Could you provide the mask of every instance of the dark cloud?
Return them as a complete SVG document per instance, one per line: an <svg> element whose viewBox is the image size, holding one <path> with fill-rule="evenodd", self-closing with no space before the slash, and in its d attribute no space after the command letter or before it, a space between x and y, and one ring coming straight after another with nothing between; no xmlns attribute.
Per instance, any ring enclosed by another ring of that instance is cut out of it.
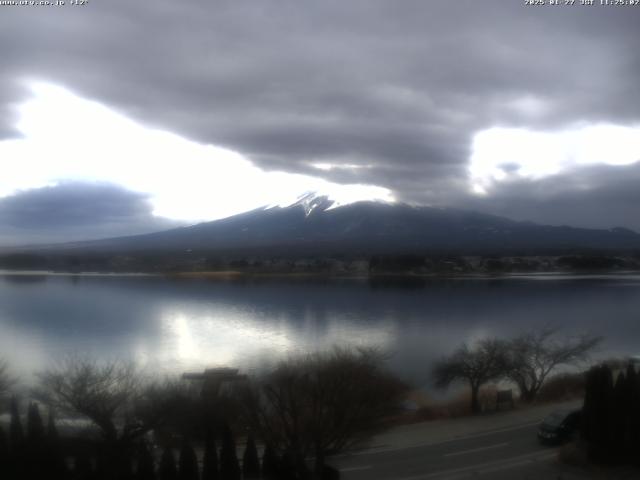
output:
<svg viewBox="0 0 640 480"><path fill-rule="evenodd" d="M19 192L14 195L0 199L0 243L5 245L28 242L45 242L110 237L135 233L144 233L161 230L177 226L177 222L157 218L152 215L150 205L145 195L129 191L117 186L98 183L63 183L56 186L47 187Z"/></svg>
<svg viewBox="0 0 640 480"><path fill-rule="evenodd" d="M458 199L458 206L477 209L487 212L518 219L526 219L534 222L595 228L611 228L619 226L630 228L640 232L640 218L637 213L640 203L640 163L627 166L595 166L583 167L571 172L540 180L525 180L510 182L496 186L489 196Z"/></svg>
<svg viewBox="0 0 640 480"><path fill-rule="evenodd" d="M400 3L378 0L303 2L291 0L178 2L174 1L136 2L113 0L66 8L3 7L0 17L0 42L3 68L0 79L7 88L0 91L0 135L12 135L11 104L26 95L16 82L23 77L46 79L102 102L143 123L168 129L199 141L230 147L248 156L264 169L311 173L330 179L373 183L391 188L399 199L410 202L442 204L467 202L466 170L471 139L476 131L498 125L552 130L579 122L611 122L625 124L640 123L640 97L637 93L640 63L636 48L640 39L640 7L525 6L523 1L409 0ZM310 170L312 162L343 163L369 166L353 172ZM537 112L518 107L525 98L542 105ZM494 199L511 204L504 191ZM559 211L554 207L545 218L551 219Z"/></svg>

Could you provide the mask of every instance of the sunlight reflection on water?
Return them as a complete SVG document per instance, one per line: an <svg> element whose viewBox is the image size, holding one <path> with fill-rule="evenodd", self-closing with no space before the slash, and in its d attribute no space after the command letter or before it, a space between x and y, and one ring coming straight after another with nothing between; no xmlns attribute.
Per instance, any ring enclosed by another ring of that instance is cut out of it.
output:
<svg viewBox="0 0 640 480"><path fill-rule="evenodd" d="M415 284L385 285L363 281L251 281L231 282L195 280L179 281L158 277L40 276L0 276L0 357L7 358L15 371L25 375L45 367L57 358L71 353L88 354L102 359L129 358L151 372L181 372L219 366L231 366L249 370L268 368L284 356L342 345L377 346L391 353L390 366L417 383L427 383L430 363L462 342L490 335L512 336L526 329L558 326L569 335L586 331L607 336L601 354L639 354L640 325L636 318L640 307L640 276L561 277L547 276L430 280Z"/></svg>

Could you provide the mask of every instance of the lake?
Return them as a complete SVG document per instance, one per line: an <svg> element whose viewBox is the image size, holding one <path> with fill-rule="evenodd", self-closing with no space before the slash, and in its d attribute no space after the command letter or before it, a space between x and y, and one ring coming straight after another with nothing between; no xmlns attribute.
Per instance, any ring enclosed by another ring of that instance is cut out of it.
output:
<svg viewBox="0 0 640 480"><path fill-rule="evenodd" d="M179 373L216 366L232 366L248 371L265 368L286 355L340 345L375 345L390 352L389 366L416 385L428 385L432 360L448 353L463 341L471 341L487 335L511 336L532 328L557 327L567 336L587 332L606 336L597 356L640 354L640 275L565 276L561 275L514 276L494 278L462 278L401 281L330 279L240 279L234 280L176 279L149 276L69 275L20 275L5 273L0 275L0 356L9 361L13 371L27 377L68 354L89 354L101 359L126 359L135 361L149 371Z"/></svg>

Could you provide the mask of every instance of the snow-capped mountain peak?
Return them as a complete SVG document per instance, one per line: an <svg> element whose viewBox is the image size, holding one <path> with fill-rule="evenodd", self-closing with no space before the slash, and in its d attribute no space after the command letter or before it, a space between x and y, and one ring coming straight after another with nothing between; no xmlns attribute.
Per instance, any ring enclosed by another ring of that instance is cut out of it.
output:
<svg viewBox="0 0 640 480"><path fill-rule="evenodd" d="M336 201L331 199L326 195L321 195L315 192L309 192L300 197L297 201L290 205L292 207L299 206L303 208L305 212L305 216L309 216L314 211L325 211L336 207Z"/></svg>
<svg viewBox="0 0 640 480"><path fill-rule="evenodd" d="M392 204L396 203L394 199L390 197L386 198L369 198L357 196L350 198L339 195L332 195L327 193L315 191L311 191L303 194L298 197L293 201L269 205L264 209L299 207L303 208L307 217L313 212L323 212L344 206L359 202L366 201L384 204Z"/></svg>

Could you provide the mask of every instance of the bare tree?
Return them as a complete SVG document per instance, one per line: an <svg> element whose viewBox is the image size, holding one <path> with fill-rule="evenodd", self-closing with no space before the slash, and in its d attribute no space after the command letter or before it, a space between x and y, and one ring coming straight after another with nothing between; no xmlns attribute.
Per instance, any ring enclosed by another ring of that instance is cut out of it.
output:
<svg viewBox="0 0 640 480"><path fill-rule="evenodd" d="M372 350L335 349L327 353L319 353L283 362L261 382L244 388L244 401L249 422L266 443L291 456L298 472L304 471L308 457L315 457L315 474L320 474L325 467L324 460L327 455L346 451L368 438L384 425L385 419L398 410L407 386L383 368L382 357Z"/></svg>
<svg viewBox="0 0 640 480"><path fill-rule="evenodd" d="M35 394L56 409L67 414L84 416L99 427L105 439L114 441L124 434L125 426L127 431L132 430L126 419L130 415L134 401L139 394L139 384L133 365L124 363L112 362L101 364L87 358L68 357L57 366L38 374L40 382Z"/></svg>
<svg viewBox="0 0 640 480"><path fill-rule="evenodd" d="M473 413L480 413L479 393L480 387L488 382L504 376L507 358L505 341L490 338L479 341L473 347L463 344L451 355L436 363L432 372L437 387L444 388L456 382L467 382L471 391L471 409Z"/></svg>
<svg viewBox="0 0 640 480"><path fill-rule="evenodd" d="M172 385L146 382L131 363L117 362L100 363L87 358L69 357L50 370L39 373L39 385L35 391L36 396L57 410L72 415L79 415L88 419L98 427L107 442L128 442L143 435L161 423L168 415L174 399L174 389Z"/></svg>
<svg viewBox="0 0 640 480"><path fill-rule="evenodd" d="M526 402L533 402L547 378L556 368L562 365L574 365L586 359L602 340L602 337L587 335L571 338L557 339L557 330L548 328L540 331L527 333L512 340L508 347L508 354L507 377L517 385L520 391L520 398Z"/></svg>

